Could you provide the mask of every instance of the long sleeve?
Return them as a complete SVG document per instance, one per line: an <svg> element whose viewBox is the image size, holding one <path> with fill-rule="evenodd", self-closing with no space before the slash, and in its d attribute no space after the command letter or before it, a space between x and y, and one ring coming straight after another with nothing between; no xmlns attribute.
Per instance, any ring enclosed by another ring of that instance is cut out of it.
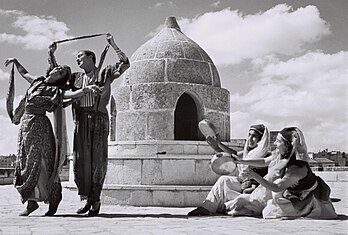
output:
<svg viewBox="0 0 348 235"><path fill-rule="evenodd" d="M54 68L58 66L58 62L57 64L56 59L53 52L50 50L48 50L48 62L49 66L46 73L47 76L49 72Z"/></svg>

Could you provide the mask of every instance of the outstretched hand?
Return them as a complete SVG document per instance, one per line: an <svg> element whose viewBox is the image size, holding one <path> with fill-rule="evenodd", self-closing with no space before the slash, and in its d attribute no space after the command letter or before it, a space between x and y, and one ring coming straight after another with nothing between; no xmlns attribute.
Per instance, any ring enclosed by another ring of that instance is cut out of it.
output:
<svg viewBox="0 0 348 235"><path fill-rule="evenodd" d="M48 48L50 52L51 51L53 53L56 51L57 47L57 43L56 42L52 42L54 43L50 44Z"/></svg>
<svg viewBox="0 0 348 235"><path fill-rule="evenodd" d="M18 60L15 58L7 58L4 64L6 68L9 64L14 63Z"/></svg>
<svg viewBox="0 0 348 235"><path fill-rule="evenodd" d="M95 85L89 85L85 87L85 90L89 92L93 92L95 94L101 93L102 91L102 90L99 86Z"/></svg>
<svg viewBox="0 0 348 235"><path fill-rule="evenodd" d="M120 60L121 61L125 62L127 61L127 57L124 52L122 52L116 44L114 40L113 35L112 35L109 33L107 33L106 36L107 41L115 50Z"/></svg>
<svg viewBox="0 0 348 235"><path fill-rule="evenodd" d="M106 33L106 39L107 41L111 46L115 48L114 46L116 46L117 47L114 40L113 35L109 33Z"/></svg>
<svg viewBox="0 0 348 235"><path fill-rule="evenodd" d="M218 136L220 135L215 135L217 136L207 136L206 139L207 143L214 149L219 149L219 146L218 146L221 141L220 137Z"/></svg>

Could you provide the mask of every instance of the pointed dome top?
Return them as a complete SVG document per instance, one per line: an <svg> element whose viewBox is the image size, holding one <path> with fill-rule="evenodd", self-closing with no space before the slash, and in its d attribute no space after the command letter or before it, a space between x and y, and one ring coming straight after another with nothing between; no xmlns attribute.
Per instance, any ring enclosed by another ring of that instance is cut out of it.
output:
<svg viewBox="0 0 348 235"><path fill-rule="evenodd" d="M176 18L171 16L167 18L161 31L155 36L137 49L130 59L131 65L123 77L123 81L121 85L130 85L142 83L163 82L177 82L210 85L216 87L221 87L219 75L217 70L213 62L206 52L196 43L184 34L178 24Z"/></svg>
<svg viewBox="0 0 348 235"><path fill-rule="evenodd" d="M165 21L165 27L175 29L181 32L181 29L177 22L175 17L171 16L172 17L167 17Z"/></svg>

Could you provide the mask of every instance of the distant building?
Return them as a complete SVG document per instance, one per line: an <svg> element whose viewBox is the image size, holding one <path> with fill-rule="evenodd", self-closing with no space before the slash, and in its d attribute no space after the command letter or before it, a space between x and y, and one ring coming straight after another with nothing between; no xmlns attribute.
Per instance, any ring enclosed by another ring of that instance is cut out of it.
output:
<svg viewBox="0 0 348 235"><path fill-rule="evenodd" d="M12 156L11 154L7 156L0 156L0 168L14 168L16 157L14 154Z"/></svg>
<svg viewBox="0 0 348 235"><path fill-rule="evenodd" d="M334 162L335 166L348 166L348 163L345 154L345 152L335 151L328 151L328 149L322 151L320 151L317 153L313 153L313 159L315 160L319 158L325 158L330 160Z"/></svg>
<svg viewBox="0 0 348 235"><path fill-rule="evenodd" d="M13 155L10 154L9 156L0 156L0 185L8 184L12 184L14 175L15 167L15 163L16 157L13 153Z"/></svg>
<svg viewBox="0 0 348 235"><path fill-rule="evenodd" d="M314 167L318 168L319 171L325 170L325 168L328 168L335 167L335 162L326 158L317 158L315 159L310 159L309 165L312 167Z"/></svg>

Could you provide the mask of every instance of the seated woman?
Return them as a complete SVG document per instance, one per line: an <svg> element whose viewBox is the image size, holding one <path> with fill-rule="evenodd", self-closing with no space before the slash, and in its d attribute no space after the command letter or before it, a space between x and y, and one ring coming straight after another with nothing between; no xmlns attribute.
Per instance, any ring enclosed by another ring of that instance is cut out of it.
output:
<svg viewBox="0 0 348 235"><path fill-rule="evenodd" d="M279 152L280 159L286 160L286 164L280 171L280 178L273 182L268 180L267 178L263 178L252 170L250 170L245 174L249 177L254 179L267 189L273 191L272 196L263 210L262 214L264 218L277 218L286 217L295 218L299 217L318 218L333 218L337 217L329 196L330 194L330 189L326 183L319 177L314 174L311 170L308 163L309 159L303 134L298 128L292 127L282 129L278 135L275 143Z"/></svg>
<svg viewBox="0 0 348 235"><path fill-rule="evenodd" d="M224 175L219 178L210 191L207 197L203 202L201 206L188 213L189 216L209 215L216 213L225 213L225 207L224 203L233 199L241 193L250 193L256 186L256 182L251 182L249 178L243 177L243 173L247 167L239 164L238 169L238 176ZM263 125L259 124L257 125L252 125L249 130L249 134L244 147L244 150L238 153L239 157L245 159L254 159L263 158L268 155L270 148L269 130ZM237 154L235 150L229 148L223 144L221 142L220 138L207 137L208 144L217 152L226 152L232 154ZM260 169L254 169L259 171L259 173L264 175L267 171L267 168L262 168Z"/></svg>
<svg viewBox="0 0 348 235"><path fill-rule="evenodd" d="M234 199L225 203L226 213L232 216L258 216L262 214L262 211L265 207L268 200L272 198L272 191L268 189L261 185L260 185L250 194L242 194L238 196ZM288 162L288 159L284 157L285 153L284 149L280 146L276 144L276 149L272 152L271 156L265 158L259 159L242 159L236 158L234 163L245 165L252 167L263 167L268 166L268 170L267 175L263 178L271 182L272 182L280 177L280 170L282 170Z"/></svg>
<svg viewBox="0 0 348 235"><path fill-rule="evenodd" d="M15 177L15 186L21 197L22 203L28 202L26 210L19 215L23 216L27 216L39 207L37 202L43 201L49 204L49 209L45 215L50 216L55 214L58 206L62 198L60 182L58 172L59 161L56 154L56 141L51 123L45 112L54 112L63 105L63 89L71 75L70 67L66 66L58 66L50 69L46 76L34 76L28 73L26 69L14 58L8 58L5 62L5 67L13 63L22 77L30 83L25 95L15 113L11 118L13 123L17 124L21 121L18 137L17 170Z"/></svg>

